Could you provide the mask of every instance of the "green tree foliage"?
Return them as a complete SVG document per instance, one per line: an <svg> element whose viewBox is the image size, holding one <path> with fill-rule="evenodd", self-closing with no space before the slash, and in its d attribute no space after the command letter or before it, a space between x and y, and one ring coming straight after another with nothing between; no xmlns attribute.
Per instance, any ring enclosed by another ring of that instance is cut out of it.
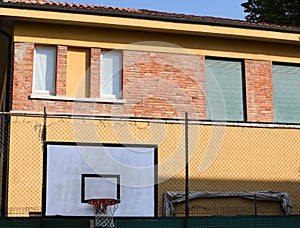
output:
<svg viewBox="0 0 300 228"><path fill-rule="evenodd" d="M246 20L252 22L263 22L275 24L288 25L293 25L300 26L300 0L248 0L247 2L240 4L244 7L244 11L247 15L245 17Z"/></svg>

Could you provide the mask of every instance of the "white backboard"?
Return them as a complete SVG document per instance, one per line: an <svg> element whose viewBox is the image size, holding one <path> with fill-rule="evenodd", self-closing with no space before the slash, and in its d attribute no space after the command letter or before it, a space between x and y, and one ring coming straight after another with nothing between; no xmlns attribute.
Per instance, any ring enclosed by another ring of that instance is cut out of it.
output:
<svg viewBox="0 0 300 228"><path fill-rule="evenodd" d="M44 158L44 169L43 214L46 216L94 216L93 208L87 202L88 199L101 198L116 198L122 200L114 216L121 217L157 217L157 150L156 146L143 145L83 144L55 142L47 142L45 147Z"/></svg>

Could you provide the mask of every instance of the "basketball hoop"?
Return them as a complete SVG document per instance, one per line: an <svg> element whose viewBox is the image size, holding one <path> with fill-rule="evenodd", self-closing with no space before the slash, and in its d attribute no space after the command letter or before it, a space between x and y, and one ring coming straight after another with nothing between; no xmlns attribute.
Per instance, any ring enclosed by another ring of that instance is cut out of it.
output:
<svg viewBox="0 0 300 228"><path fill-rule="evenodd" d="M103 198L99 199L89 199L87 203L91 205L93 207L95 216L95 227L115 227L115 225L113 219L114 212L116 211L120 202L120 200L118 199L106 198Z"/></svg>

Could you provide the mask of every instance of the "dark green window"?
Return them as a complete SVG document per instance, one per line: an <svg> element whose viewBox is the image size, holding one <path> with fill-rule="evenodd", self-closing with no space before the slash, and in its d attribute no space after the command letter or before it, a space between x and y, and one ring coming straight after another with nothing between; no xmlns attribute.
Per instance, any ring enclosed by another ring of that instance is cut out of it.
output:
<svg viewBox="0 0 300 228"><path fill-rule="evenodd" d="M273 85L274 107L274 121L284 123L300 123L300 66L285 65L279 64L273 64Z"/></svg>
<svg viewBox="0 0 300 228"><path fill-rule="evenodd" d="M243 65L241 61L218 59L206 59L206 113L207 119L211 120L240 121L244 121L243 82Z"/></svg>

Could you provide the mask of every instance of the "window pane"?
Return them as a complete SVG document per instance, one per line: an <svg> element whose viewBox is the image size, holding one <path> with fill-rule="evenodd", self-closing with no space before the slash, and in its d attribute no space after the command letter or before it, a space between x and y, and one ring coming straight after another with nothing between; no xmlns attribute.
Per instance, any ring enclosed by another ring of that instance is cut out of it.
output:
<svg viewBox="0 0 300 228"><path fill-rule="evenodd" d="M33 87L33 91L38 92L42 92L52 94L54 94L55 90L55 80L56 58L56 49L51 47L36 47L35 50L34 74Z"/></svg>
<svg viewBox="0 0 300 228"><path fill-rule="evenodd" d="M106 52L102 53L101 64L100 69L101 67L101 83L100 81L101 89L101 95L109 95L116 98L120 95L121 89L121 85L122 77L121 79L122 65L122 61L121 52L118 52L114 51L112 52Z"/></svg>
<svg viewBox="0 0 300 228"><path fill-rule="evenodd" d="M242 74L242 63L239 61L219 60L211 59L207 59L206 62L206 110L207 119L214 120L221 120L240 121L244 121L243 104L243 97Z"/></svg>
<svg viewBox="0 0 300 228"><path fill-rule="evenodd" d="M300 117L299 113L300 113L300 66L292 66L273 64L273 80L274 112L274 118L275 122L298 123L300 122Z"/></svg>

